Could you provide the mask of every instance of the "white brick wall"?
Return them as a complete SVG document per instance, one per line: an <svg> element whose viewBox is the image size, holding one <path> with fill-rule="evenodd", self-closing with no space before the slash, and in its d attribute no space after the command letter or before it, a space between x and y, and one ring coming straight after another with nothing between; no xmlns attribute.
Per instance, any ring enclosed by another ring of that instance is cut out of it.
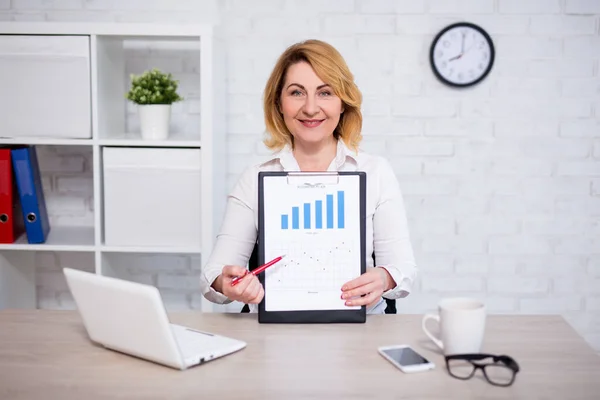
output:
<svg viewBox="0 0 600 400"><path fill-rule="evenodd" d="M221 19L228 36L228 145L231 156L228 166L230 187L242 170L265 152L260 143L263 127L260 101L264 83L277 56L289 44L305 38L319 37L336 45L348 61L365 96L364 115L365 149L388 157L403 187L421 277L412 295L398 303L400 312L432 311L441 297L466 294L484 298L491 313L561 313L596 349L600 350L600 127L600 2L596 0L337 0L333 1L281 0L199 2L195 1L25 0L0 0L0 20L35 20L145 22L185 22ZM459 20L473 21L488 29L496 44L497 60L490 77L475 88L462 91L445 88L433 78L427 58L431 37L446 25ZM54 222L84 225L92 223L91 184L91 155L86 149L72 148L42 150L45 183ZM142 256L111 259L111 263L129 271L135 280L159 286L170 309L198 308L201 302L196 285L200 261L182 257ZM59 266L72 265L86 269L92 262L81 255L40 253L37 257L40 307L72 307L63 282L58 276ZM184 54L132 50L126 66L133 72L155 65L172 70L190 84L191 73L199 68ZM198 113L198 102L193 100L189 106L176 109L173 122L180 130L191 129L188 115ZM136 127L135 112L130 108L129 123Z"/></svg>

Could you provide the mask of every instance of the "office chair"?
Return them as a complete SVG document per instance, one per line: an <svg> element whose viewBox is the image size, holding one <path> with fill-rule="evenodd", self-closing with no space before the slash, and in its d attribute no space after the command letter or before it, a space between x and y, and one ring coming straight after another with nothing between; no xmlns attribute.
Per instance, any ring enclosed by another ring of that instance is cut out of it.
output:
<svg viewBox="0 0 600 400"><path fill-rule="evenodd" d="M253 270L259 267L258 258L258 244L256 244L253 249L252 253L248 262L249 270ZM385 311L385 314L396 314L397 312L396 305L396 301L392 299L384 299L387 303ZM250 310L248 305L245 303L241 311L243 313L249 313ZM374 261L375 261L374 253L372 256Z"/></svg>

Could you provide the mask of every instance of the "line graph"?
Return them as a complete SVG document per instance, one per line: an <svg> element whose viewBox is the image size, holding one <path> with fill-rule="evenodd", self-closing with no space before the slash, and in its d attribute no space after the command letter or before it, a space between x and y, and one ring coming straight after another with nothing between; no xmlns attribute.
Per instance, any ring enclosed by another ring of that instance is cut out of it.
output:
<svg viewBox="0 0 600 400"><path fill-rule="evenodd" d="M357 249L354 244L345 239L333 239L329 240L319 240L318 244L313 241L273 244L272 248L273 254L287 254L280 267L267 269L268 290L300 291L305 292L340 291L342 284L356 277L353 273L355 269L351 267L356 263L356 253Z"/></svg>

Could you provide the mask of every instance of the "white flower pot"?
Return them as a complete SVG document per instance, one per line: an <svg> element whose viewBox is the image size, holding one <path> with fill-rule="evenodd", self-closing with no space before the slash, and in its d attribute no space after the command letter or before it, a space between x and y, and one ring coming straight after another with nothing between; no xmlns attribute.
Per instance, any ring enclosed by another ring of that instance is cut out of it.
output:
<svg viewBox="0 0 600 400"><path fill-rule="evenodd" d="M171 112L171 105L155 104L157 105L138 105L139 116L140 120L141 136L143 140L163 140L168 138Z"/></svg>

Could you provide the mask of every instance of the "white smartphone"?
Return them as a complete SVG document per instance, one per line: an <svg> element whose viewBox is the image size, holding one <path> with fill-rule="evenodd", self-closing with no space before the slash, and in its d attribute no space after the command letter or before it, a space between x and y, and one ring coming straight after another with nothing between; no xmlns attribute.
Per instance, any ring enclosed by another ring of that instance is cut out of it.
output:
<svg viewBox="0 0 600 400"><path fill-rule="evenodd" d="M402 371L406 373L419 372L434 369L435 365L417 352L408 345L394 345L390 346L383 346L378 348L379 353L391 363Z"/></svg>

